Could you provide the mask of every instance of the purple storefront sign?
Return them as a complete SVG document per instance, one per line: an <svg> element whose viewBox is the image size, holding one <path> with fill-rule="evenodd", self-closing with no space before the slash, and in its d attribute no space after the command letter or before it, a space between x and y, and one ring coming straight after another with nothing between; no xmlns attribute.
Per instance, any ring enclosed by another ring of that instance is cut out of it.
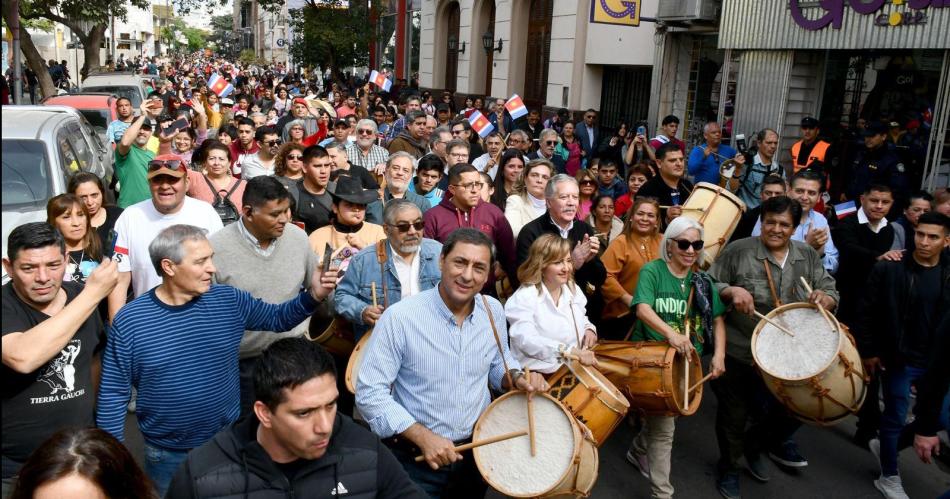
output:
<svg viewBox="0 0 950 499"><path fill-rule="evenodd" d="M810 19L805 16L801 4L803 0L790 0L790 6L791 14L796 23L804 29L813 31L820 30L830 25L835 29L840 29L843 20L845 5L849 5L852 10L863 15L873 14L882 8L886 4L891 0L817 0L818 6L825 11L825 14L816 19ZM927 8L937 8L950 7L950 0L905 0L897 4L905 4L911 9L919 10Z"/></svg>

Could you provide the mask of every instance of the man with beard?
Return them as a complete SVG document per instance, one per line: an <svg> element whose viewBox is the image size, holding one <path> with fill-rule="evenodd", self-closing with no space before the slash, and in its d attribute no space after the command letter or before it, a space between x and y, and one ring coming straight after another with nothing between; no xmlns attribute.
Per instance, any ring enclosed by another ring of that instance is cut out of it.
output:
<svg viewBox="0 0 950 499"><path fill-rule="evenodd" d="M391 141L405 130L413 121L407 116L414 111L421 111L421 107L422 99L417 95L411 95L405 99L405 115L396 120L389 129L386 137L387 141Z"/></svg>
<svg viewBox="0 0 950 499"><path fill-rule="evenodd" d="M364 249L352 258L346 273L336 289L334 299L334 310L352 323L357 341L369 329L373 327L385 309L403 299L435 287L441 276L438 264L438 256L442 246L438 241L423 237L424 223L422 214L415 204L405 199L395 199L386 204L383 227L386 239ZM377 288L377 304L373 305L373 297L366 294L364 290L371 289L374 282Z"/></svg>
<svg viewBox="0 0 950 499"><path fill-rule="evenodd" d="M242 179L249 180L260 175L273 175L275 159L282 143L279 135L276 129L271 126L264 126L257 129L255 133L255 140L260 150L255 154L251 155L245 159L242 165Z"/></svg>
<svg viewBox="0 0 950 499"><path fill-rule="evenodd" d="M148 105L150 101L146 99L140 107L142 114L131 123L125 131L116 147L114 164L116 177L122 186L117 203L119 207L124 209L134 204L149 199L150 193L147 177L147 168L149 163L156 155L146 148L152 135L153 125L148 117L149 111Z"/></svg>
<svg viewBox="0 0 950 499"><path fill-rule="evenodd" d="M414 158L407 152L401 150L391 154L387 162L384 174L385 186L382 191L380 199L369 204L367 208L366 219L369 223L383 224L383 207L390 201L394 199L407 199L416 205L423 214L432 206L425 198L408 190L413 175L414 165Z"/></svg>
<svg viewBox="0 0 950 499"><path fill-rule="evenodd" d="M364 119L357 122L356 131L356 139L355 143L349 144L346 151L349 162L353 165L360 166L369 171L374 171L381 170L384 166L389 157L389 152L384 148L376 144L378 129L376 123L372 120Z"/></svg>
<svg viewBox="0 0 950 499"><path fill-rule="evenodd" d="M420 158L426 153L426 143L424 138L426 123L426 114L420 110L407 112L406 116L407 128L392 139L388 148L390 155L399 152L406 152L415 160Z"/></svg>

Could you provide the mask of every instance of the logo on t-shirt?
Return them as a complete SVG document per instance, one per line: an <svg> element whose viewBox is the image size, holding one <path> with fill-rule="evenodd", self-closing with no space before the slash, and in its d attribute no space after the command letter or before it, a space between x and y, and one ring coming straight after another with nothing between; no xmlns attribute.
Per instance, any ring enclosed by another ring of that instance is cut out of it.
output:
<svg viewBox="0 0 950 499"><path fill-rule="evenodd" d="M70 399L84 394L84 389L76 389L76 372L75 363L81 350L81 340L73 339L67 344L56 358L51 361L38 377L37 381L41 381L50 387L50 396L30 398L32 404L41 404Z"/></svg>

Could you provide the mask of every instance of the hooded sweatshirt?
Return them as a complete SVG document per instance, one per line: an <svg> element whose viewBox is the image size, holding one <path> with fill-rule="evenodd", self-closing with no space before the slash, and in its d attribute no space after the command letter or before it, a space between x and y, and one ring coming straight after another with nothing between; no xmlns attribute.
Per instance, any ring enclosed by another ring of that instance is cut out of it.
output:
<svg viewBox="0 0 950 499"><path fill-rule="evenodd" d="M494 243L496 248L498 260L513 284L516 280L515 240L510 226L502 211L496 205L479 200L476 206L467 211L460 210L452 200L453 196L446 192L441 202L436 206L425 212L424 217L425 226L424 237L444 242L450 233L459 228L475 228L486 234ZM486 285L486 289L494 290L494 280L492 275Z"/></svg>

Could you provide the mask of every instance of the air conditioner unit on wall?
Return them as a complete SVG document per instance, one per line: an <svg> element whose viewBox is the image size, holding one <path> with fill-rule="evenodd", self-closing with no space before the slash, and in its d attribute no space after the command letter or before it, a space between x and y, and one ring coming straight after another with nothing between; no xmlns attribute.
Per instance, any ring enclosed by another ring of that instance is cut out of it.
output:
<svg viewBox="0 0 950 499"><path fill-rule="evenodd" d="M721 1L715 0L663 0L659 2L657 17L658 20L668 22L716 21L721 4Z"/></svg>

